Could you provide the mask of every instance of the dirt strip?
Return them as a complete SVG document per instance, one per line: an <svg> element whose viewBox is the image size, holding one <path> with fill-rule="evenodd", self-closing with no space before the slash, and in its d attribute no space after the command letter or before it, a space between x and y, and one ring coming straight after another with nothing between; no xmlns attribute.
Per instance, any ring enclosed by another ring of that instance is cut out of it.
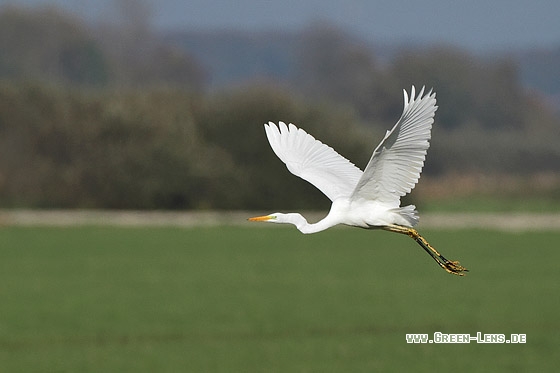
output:
<svg viewBox="0 0 560 373"><path fill-rule="evenodd" d="M247 222L248 217L262 215L264 212L232 211L183 211L179 212L161 211L123 211L101 210L6 210L0 210L0 226L78 226L89 225L112 226L168 226L187 227L227 225L259 227L264 225ZM421 215L419 229L428 228L462 229L469 228L488 228L509 231L555 230L560 228L560 213L427 213ZM308 212L303 214L311 222L321 219L327 212Z"/></svg>

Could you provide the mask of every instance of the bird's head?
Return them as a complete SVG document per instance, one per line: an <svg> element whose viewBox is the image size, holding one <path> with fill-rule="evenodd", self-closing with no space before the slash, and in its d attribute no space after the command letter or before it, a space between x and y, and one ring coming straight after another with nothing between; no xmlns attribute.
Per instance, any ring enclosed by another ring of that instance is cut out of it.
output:
<svg viewBox="0 0 560 373"><path fill-rule="evenodd" d="M308 222L300 214L296 213L281 213L277 212L267 215L254 217L247 219L250 221L262 222L277 223L285 223L292 224L299 228L300 227Z"/></svg>

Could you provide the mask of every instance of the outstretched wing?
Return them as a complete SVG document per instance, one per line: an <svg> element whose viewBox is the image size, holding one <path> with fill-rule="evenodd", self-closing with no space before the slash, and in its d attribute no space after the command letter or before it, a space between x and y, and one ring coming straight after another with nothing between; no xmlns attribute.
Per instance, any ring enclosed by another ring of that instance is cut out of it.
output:
<svg viewBox="0 0 560 373"><path fill-rule="evenodd" d="M399 205L399 199L411 191L419 180L429 144L434 115L437 109L435 95L431 90L423 97L424 87L416 98L415 89L412 85L410 101L406 91L404 91L404 109L400 118L393 128L387 132L384 138L374 151L368 164L352 195L352 199L363 199L374 200L385 203Z"/></svg>
<svg viewBox="0 0 560 373"><path fill-rule="evenodd" d="M322 143L309 134L291 124L280 122L278 128L273 122L264 125L268 140L274 152L286 165L289 171L314 185L333 201L337 198L344 196L348 197L352 194L363 172L353 164L330 147Z"/></svg>

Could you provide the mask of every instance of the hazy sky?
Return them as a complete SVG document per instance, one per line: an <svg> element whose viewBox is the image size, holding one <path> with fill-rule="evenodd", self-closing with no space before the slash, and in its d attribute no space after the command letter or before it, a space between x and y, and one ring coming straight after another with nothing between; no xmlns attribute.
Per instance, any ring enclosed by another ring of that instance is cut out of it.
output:
<svg viewBox="0 0 560 373"><path fill-rule="evenodd" d="M228 28L256 30L271 29L298 29L313 21L326 20L349 29L360 36L376 42L442 42L473 49L486 50L494 48L539 46L560 47L560 0L467 0L463 1L435 0L412 1L392 0L260 0L145 0L152 4L154 24L161 28L203 29ZM114 0L0 0L0 4L12 3L19 4L54 4L91 17L111 17Z"/></svg>

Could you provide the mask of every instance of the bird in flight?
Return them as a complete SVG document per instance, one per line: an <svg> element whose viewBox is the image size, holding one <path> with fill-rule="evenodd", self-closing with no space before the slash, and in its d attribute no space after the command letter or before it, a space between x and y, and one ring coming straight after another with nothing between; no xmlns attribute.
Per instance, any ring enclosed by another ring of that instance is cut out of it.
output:
<svg viewBox="0 0 560 373"><path fill-rule="evenodd" d="M435 111L437 110L435 92L430 91L424 95L424 87L416 97L415 86L412 86L410 98L404 89L404 109L400 118L391 130L387 131L381 143L376 147L370 160L363 172L357 167L330 147L317 140L302 129L280 122L278 126L271 122L264 125L266 134L273 151L286 165L289 171L314 185L333 202L328 215L317 223L311 224L299 213L273 213L269 215L249 218L250 221L293 224L303 233L307 234L322 231L339 224L371 229L381 229L407 235L412 238L448 273L463 276L468 270L456 261L447 260L420 235L413 227L418 223L419 217L414 205L400 207L400 198L410 192L418 182L428 148Z"/></svg>

